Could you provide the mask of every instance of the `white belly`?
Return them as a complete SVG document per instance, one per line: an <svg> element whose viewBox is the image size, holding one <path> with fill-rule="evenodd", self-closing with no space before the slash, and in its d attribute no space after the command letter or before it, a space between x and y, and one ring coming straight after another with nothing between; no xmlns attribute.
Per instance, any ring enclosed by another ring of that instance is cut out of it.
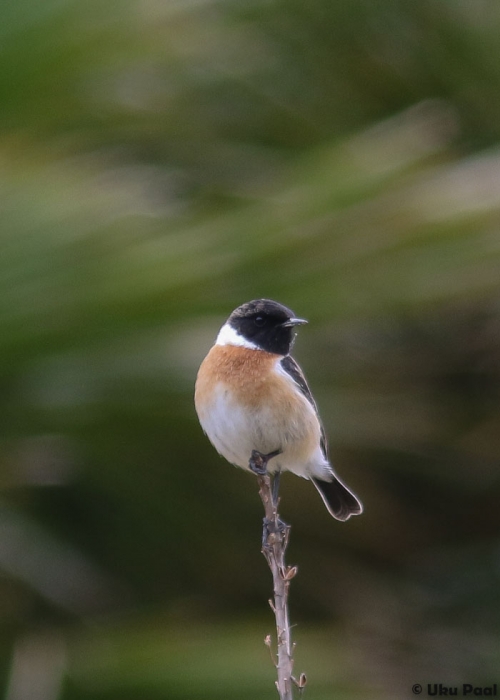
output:
<svg viewBox="0 0 500 700"><path fill-rule="evenodd" d="M253 450L266 454L281 449L281 454L269 461L268 468L271 473L277 470L289 471L306 478L313 476L324 477L331 474L331 468L320 450L320 425L314 409L305 397L301 397L300 412L288 413L290 421L283 421L276 411L262 405L257 409L252 410L240 408L224 385L219 384L213 393L212 398L198 414L203 429L218 452L230 462L246 470Z"/></svg>

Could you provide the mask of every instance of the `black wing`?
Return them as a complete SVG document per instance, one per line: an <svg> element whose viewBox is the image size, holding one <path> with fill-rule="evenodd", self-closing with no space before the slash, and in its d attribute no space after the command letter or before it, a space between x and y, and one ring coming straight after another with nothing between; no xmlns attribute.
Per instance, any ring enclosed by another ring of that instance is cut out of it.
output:
<svg viewBox="0 0 500 700"><path fill-rule="evenodd" d="M301 369L295 360L290 355L286 355L280 362L282 367L293 380L301 392L308 400L315 410L320 423L321 433L321 449L326 459L327 457L327 444L325 432L319 416L318 409L304 375Z"/></svg>
<svg viewBox="0 0 500 700"><path fill-rule="evenodd" d="M317 478L311 477L313 483L319 492L330 514L338 520L344 521L353 515L357 515L363 512L362 505L355 495L350 491L336 475L332 473L331 481L324 481ZM321 427L321 449L326 460L327 458L327 445L325 433L318 412L317 407L306 380L299 366L291 356L287 355L280 362L281 366L293 380L297 387L315 409Z"/></svg>

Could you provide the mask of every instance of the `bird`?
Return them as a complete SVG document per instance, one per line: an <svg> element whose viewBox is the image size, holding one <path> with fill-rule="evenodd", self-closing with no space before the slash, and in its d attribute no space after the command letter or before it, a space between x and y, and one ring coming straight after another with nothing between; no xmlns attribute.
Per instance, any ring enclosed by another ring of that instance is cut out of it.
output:
<svg viewBox="0 0 500 700"><path fill-rule="evenodd" d="M341 522L363 512L362 504L337 475L328 458L326 437L317 406L302 370L290 354L296 337L296 328L307 323L282 304L269 299L256 299L238 306L221 327L214 344L200 365L195 384L195 406L201 427L218 453L235 466L261 474L271 474L278 484L281 472L290 472L311 481L318 491L330 514Z"/></svg>

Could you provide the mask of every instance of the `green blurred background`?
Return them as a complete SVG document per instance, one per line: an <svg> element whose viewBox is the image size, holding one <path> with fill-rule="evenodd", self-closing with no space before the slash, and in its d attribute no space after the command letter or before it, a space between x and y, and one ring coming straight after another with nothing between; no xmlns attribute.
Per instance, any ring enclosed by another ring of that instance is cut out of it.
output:
<svg viewBox="0 0 500 700"><path fill-rule="evenodd" d="M4 0L0 5L0 674L5 700L275 699L274 672L263 640L275 623L267 604L272 582L260 549L262 508L253 477L230 467L216 454L197 425L192 398L196 370L228 312L244 301L263 296L277 299L310 320L294 347L320 405L337 469L364 502L366 514L343 525L330 518L310 484L291 477L282 480L282 516L293 525L288 560L300 568L291 590L297 673L307 672L309 700L409 699L413 683L488 684L500 681L500 149L500 7L495 0L381 0L94 0Z"/></svg>

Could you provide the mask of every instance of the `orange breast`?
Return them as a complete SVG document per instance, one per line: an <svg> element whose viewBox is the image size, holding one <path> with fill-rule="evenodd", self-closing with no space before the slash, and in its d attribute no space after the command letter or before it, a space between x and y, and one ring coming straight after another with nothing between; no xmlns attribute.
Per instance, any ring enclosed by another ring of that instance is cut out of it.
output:
<svg viewBox="0 0 500 700"><path fill-rule="evenodd" d="M271 353L234 346L221 346L215 345L210 351L200 367L196 387L196 401L204 403L210 400L210 394L217 383L222 383L230 389L232 394L241 404L251 407L261 404L271 397L277 401L283 398L281 394L285 391L287 395L291 393L283 378L276 374L273 370L275 364L280 356Z"/></svg>
<svg viewBox="0 0 500 700"><path fill-rule="evenodd" d="M234 346L216 346L210 351L200 367L195 388L195 405L203 428L220 453L239 466L246 467L252 449L272 451L279 448L283 452L275 461L275 466L305 476L311 463L319 458L322 470L324 460L320 453L320 423L313 407L286 375L276 370L276 365L281 356L270 353Z"/></svg>

